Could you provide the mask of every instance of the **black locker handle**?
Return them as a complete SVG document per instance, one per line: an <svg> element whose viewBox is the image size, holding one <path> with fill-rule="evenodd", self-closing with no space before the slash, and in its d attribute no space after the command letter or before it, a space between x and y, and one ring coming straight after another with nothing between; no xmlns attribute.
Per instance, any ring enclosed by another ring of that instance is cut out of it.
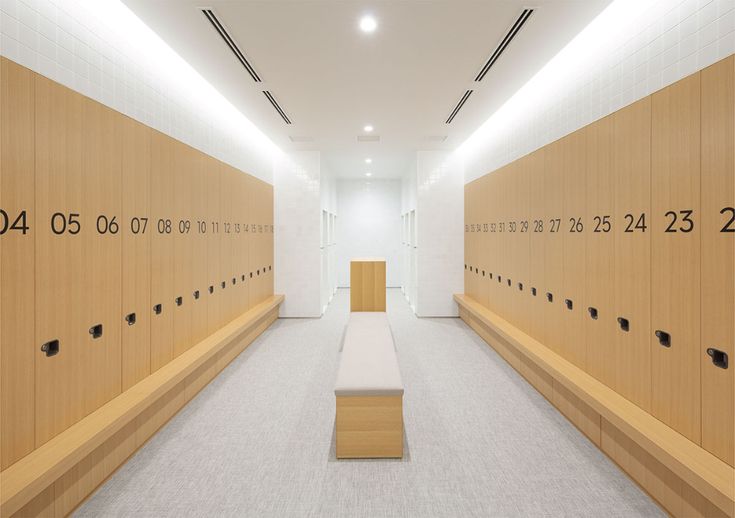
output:
<svg viewBox="0 0 735 518"><path fill-rule="evenodd" d="M268 267L268 271L272 271L272 265L269 265Z"/></svg>
<svg viewBox="0 0 735 518"><path fill-rule="evenodd" d="M551 292L547 292L546 295L546 299L547 297L548 302L553 302L553 294Z"/></svg>
<svg viewBox="0 0 735 518"><path fill-rule="evenodd" d="M101 337L103 334L103 325L101 324L96 324L89 329L89 333L92 337L93 339L97 339Z"/></svg>
<svg viewBox="0 0 735 518"><path fill-rule="evenodd" d="M728 369L728 355L723 351L712 348L708 348L706 352L711 358L714 365L720 368L724 369Z"/></svg>
<svg viewBox="0 0 735 518"><path fill-rule="evenodd" d="M486 273L485 270L482 270L482 275L484 278Z"/></svg>
<svg viewBox="0 0 735 518"><path fill-rule="evenodd" d="M199 290L195 290L193 293L193 296L195 300L198 300L200 296L200 292Z"/></svg>
<svg viewBox="0 0 735 518"><path fill-rule="evenodd" d="M665 347L671 347L671 339L670 334L664 331L660 330L656 330L655 335L659 341L660 345L664 346Z"/></svg>
<svg viewBox="0 0 735 518"><path fill-rule="evenodd" d="M162 303L161 305L160 303L153 306L153 310L156 315L160 315L162 312Z"/></svg>
<svg viewBox="0 0 735 518"><path fill-rule="evenodd" d="M518 287L519 291L523 291L523 283L519 282L518 285Z"/></svg>
<svg viewBox="0 0 735 518"><path fill-rule="evenodd" d="M598 311L597 309L593 307L589 307L588 310L589 314L592 319L597 320L598 318Z"/></svg>
<svg viewBox="0 0 735 518"><path fill-rule="evenodd" d="M512 284L511 279L507 279L507 285L510 287Z"/></svg>
<svg viewBox="0 0 735 518"><path fill-rule="evenodd" d="M532 296L537 296L537 289L534 287L532 287L531 290Z"/></svg>
<svg viewBox="0 0 735 518"><path fill-rule="evenodd" d="M125 320L130 327L136 323L136 315L135 313L131 313L125 316Z"/></svg>
<svg viewBox="0 0 735 518"><path fill-rule="evenodd" d="M493 273L491 271L489 274L489 277L492 281L493 277Z"/></svg>
<svg viewBox="0 0 735 518"><path fill-rule="evenodd" d="M236 279L234 276L232 279L232 284L235 285L236 283Z"/></svg>
<svg viewBox="0 0 735 518"><path fill-rule="evenodd" d="M213 294L214 290L214 286L212 285L210 285L208 289L208 292L211 294Z"/></svg>
<svg viewBox="0 0 735 518"><path fill-rule="evenodd" d="M181 306L183 303L183 297L179 296L175 298L175 302L177 306Z"/></svg>
<svg viewBox="0 0 735 518"><path fill-rule="evenodd" d="M221 288L224 289L226 288L226 283L225 281L221 281Z"/></svg>
<svg viewBox="0 0 735 518"><path fill-rule="evenodd" d="M56 339L45 343L41 346L41 350L44 352L46 357L50 357L55 355L59 353L60 348L60 344L58 339Z"/></svg>
<svg viewBox="0 0 735 518"><path fill-rule="evenodd" d="M630 324L628 319L621 317L617 317L617 322L619 323L620 327L623 331L628 332L630 329Z"/></svg>
<svg viewBox="0 0 735 518"><path fill-rule="evenodd" d="M242 274L241 277L241 282L245 282L246 278L245 274Z"/></svg>
<svg viewBox="0 0 735 518"><path fill-rule="evenodd" d="M498 281L499 283L502 282L502 276L499 275L498 277Z"/></svg>
<svg viewBox="0 0 735 518"><path fill-rule="evenodd" d="M572 310L573 308L573 301L570 299L565 299L565 304L568 310Z"/></svg>

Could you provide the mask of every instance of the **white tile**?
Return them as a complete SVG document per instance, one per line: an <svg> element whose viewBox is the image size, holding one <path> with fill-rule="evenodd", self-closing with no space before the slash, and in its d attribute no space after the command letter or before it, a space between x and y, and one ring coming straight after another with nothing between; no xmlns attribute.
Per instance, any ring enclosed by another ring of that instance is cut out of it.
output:
<svg viewBox="0 0 735 518"><path fill-rule="evenodd" d="M0 0L0 11L14 18L18 19L18 9L17 4L18 0Z"/></svg>
<svg viewBox="0 0 735 518"><path fill-rule="evenodd" d="M20 23L17 19L2 12L0 15L0 32L5 35L17 41L19 40L19 27Z"/></svg>

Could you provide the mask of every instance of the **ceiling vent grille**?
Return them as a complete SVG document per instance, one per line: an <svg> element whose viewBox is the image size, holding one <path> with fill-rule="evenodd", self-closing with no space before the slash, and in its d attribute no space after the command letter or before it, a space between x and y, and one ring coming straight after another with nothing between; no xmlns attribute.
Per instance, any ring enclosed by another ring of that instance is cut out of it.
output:
<svg viewBox="0 0 735 518"><path fill-rule="evenodd" d="M292 123L285 113L284 111L269 91L265 90L263 93L269 101L274 108L288 125L292 124Z"/></svg>
<svg viewBox="0 0 735 518"><path fill-rule="evenodd" d="M523 10L518 18L487 61L475 78L476 83L482 81L487 73L500 57L530 17L534 11L531 7Z"/></svg>
<svg viewBox="0 0 735 518"><path fill-rule="evenodd" d="M357 137L357 141L360 142L380 142L380 136L374 135L360 135L358 136Z"/></svg>
<svg viewBox="0 0 735 518"><path fill-rule="evenodd" d="M292 142L297 143L310 143L314 142L314 138L310 136L309 136L290 135L289 138Z"/></svg>
<svg viewBox="0 0 735 518"><path fill-rule="evenodd" d="M473 92L473 90L467 90L455 107L445 122L446 124L450 124L459 112L463 106L469 98Z"/></svg>
<svg viewBox="0 0 735 518"><path fill-rule="evenodd" d="M263 82L259 76L222 24L211 9L202 9L203 13L236 57L241 63L255 82Z"/></svg>

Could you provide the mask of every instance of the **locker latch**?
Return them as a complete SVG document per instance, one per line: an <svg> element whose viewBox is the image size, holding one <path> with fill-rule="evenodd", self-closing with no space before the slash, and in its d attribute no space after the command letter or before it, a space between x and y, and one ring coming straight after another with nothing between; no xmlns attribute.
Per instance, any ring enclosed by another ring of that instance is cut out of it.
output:
<svg viewBox="0 0 735 518"><path fill-rule="evenodd" d="M714 365L720 368L724 369L728 369L728 355L723 351L712 348L708 348L706 352L711 358Z"/></svg>
<svg viewBox="0 0 735 518"><path fill-rule="evenodd" d="M268 271L272 271L272 265L269 265L268 267Z"/></svg>
<svg viewBox="0 0 735 518"><path fill-rule="evenodd" d="M260 273L260 269L259 268L256 272L256 273L259 277ZM477 267L475 270L475 273L477 273Z"/></svg>
<svg viewBox="0 0 735 518"><path fill-rule="evenodd" d="M43 344L40 349L45 353L46 357L50 357L55 355L59 353L60 345L59 341L60 340L56 339Z"/></svg>
<svg viewBox="0 0 735 518"><path fill-rule="evenodd" d="M199 290L195 290L193 293L193 296L195 300L198 300L200 297L200 292Z"/></svg>
<svg viewBox="0 0 735 518"><path fill-rule="evenodd" d="M179 296L175 298L175 302L177 306L181 306L183 303L183 297Z"/></svg>
<svg viewBox="0 0 735 518"><path fill-rule="evenodd" d="M547 297L548 302L553 302L553 294L551 292L547 292L546 295L546 299Z"/></svg>
<svg viewBox="0 0 735 518"><path fill-rule="evenodd" d="M236 279L234 276L232 279L232 284L235 285L236 283Z"/></svg>
<svg viewBox="0 0 735 518"><path fill-rule="evenodd" d="M89 333L92 337L94 339L100 338L103 334L103 328L102 324L98 324L93 326L89 329Z"/></svg>
<svg viewBox="0 0 735 518"><path fill-rule="evenodd" d="M160 315L162 312L162 304L157 304L153 306L153 310L156 315Z"/></svg>
<svg viewBox="0 0 735 518"><path fill-rule="evenodd" d="M520 282L519 281L518 286L519 291L523 291L523 283Z"/></svg>
<svg viewBox="0 0 735 518"><path fill-rule="evenodd" d="M485 272L486 274L485 270L482 270L482 276L485 277Z"/></svg>
<svg viewBox="0 0 735 518"><path fill-rule="evenodd" d="M656 330L654 335L658 338L660 345L661 345L665 347L671 347L671 338L669 334L669 333L660 330Z"/></svg>
<svg viewBox="0 0 735 518"><path fill-rule="evenodd" d="M241 277L241 282L245 282L246 278L245 274L242 274Z"/></svg>
<svg viewBox="0 0 735 518"><path fill-rule="evenodd" d="M125 320L130 327L136 323L136 315L135 313L131 313L125 316Z"/></svg>
<svg viewBox="0 0 735 518"><path fill-rule="evenodd" d="M565 299L565 304L568 310L572 310L573 308L573 301L570 299Z"/></svg>
<svg viewBox="0 0 735 518"><path fill-rule="evenodd" d="M507 279L507 285L510 287L512 284L511 279Z"/></svg>
<svg viewBox="0 0 735 518"><path fill-rule="evenodd" d="M492 281L493 277L493 273L491 271L489 274L489 277Z"/></svg>
<svg viewBox="0 0 735 518"><path fill-rule="evenodd" d="M467 264L465 264L464 267L465 270L467 270Z"/></svg>
<svg viewBox="0 0 735 518"><path fill-rule="evenodd" d="M498 279L499 284L502 280L502 276L499 275L498 278Z"/></svg>
<svg viewBox="0 0 735 518"><path fill-rule="evenodd" d="M221 288L224 289L226 288L226 283L225 281L221 281Z"/></svg>
<svg viewBox="0 0 735 518"><path fill-rule="evenodd" d="M253 272L249 272L249 275L252 280L253 277Z"/></svg>
<svg viewBox="0 0 735 518"><path fill-rule="evenodd" d="M629 321L628 319L621 317L617 317L617 322L619 323L620 327L623 331L627 332L630 330L630 326Z"/></svg>
<svg viewBox="0 0 735 518"><path fill-rule="evenodd" d="M588 310L589 314L592 319L597 320L598 318L598 311L597 309L593 307L589 307Z"/></svg>
<svg viewBox="0 0 735 518"><path fill-rule="evenodd" d="M213 285L210 285L208 289L209 293L213 295L214 289Z"/></svg>
<svg viewBox="0 0 735 518"><path fill-rule="evenodd" d="M532 287L531 290L532 296L537 296L537 289L534 287Z"/></svg>

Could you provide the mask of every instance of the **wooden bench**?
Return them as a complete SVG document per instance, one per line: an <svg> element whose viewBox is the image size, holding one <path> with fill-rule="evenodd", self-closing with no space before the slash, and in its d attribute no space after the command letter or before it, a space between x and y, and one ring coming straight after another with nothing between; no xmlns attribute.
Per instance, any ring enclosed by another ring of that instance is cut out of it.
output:
<svg viewBox="0 0 735 518"><path fill-rule="evenodd" d="M403 454L403 425L402 406L403 388L394 343L386 314L381 312L351 312L345 335L335 387L336 405L336 458L401 458Z"/></svg>
<svg viewBox="0 0 735 518"><path fill-rule="evenodd" d="M675 516L735 516L735 469L654 417L470 297L465 295L455 294L454 298L460 309L460 316L518 371L652 496Z"/></svg>

